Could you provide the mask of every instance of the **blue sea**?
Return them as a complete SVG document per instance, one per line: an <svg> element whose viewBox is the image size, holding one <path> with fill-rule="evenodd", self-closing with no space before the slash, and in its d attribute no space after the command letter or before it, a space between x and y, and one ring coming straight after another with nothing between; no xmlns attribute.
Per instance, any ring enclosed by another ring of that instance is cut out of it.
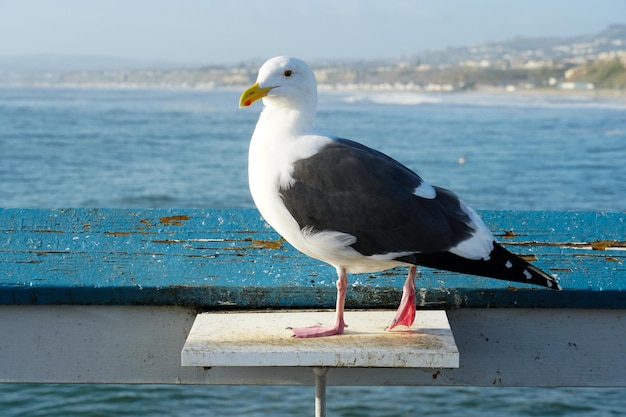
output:
<svg viewBox="0 0 626 417"><path fill-rule="evenodd" d="M0 88L0 207L254 207L247 186L247 145L261 107L237 109L239 91L99 89ZM321 91L317 127L380 149L411 167L430 183L452 189L475 209L626 211L626 99L573 94L501 93L457 93L434 95L400 92ZM0 384L0 412L1 416L245 416L249 417L313 415L313 387L238 386L88 385ZM617 416L626 414L626 390L578 388L328 387L328 416L530 416Z"/></svg>

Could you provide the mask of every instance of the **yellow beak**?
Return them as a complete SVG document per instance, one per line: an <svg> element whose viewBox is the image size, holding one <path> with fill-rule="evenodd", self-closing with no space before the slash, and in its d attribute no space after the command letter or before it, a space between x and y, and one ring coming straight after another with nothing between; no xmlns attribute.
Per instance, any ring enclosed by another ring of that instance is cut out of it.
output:
<svg viewBox="0 0 626 417"><path fill-rule="evenodd" d="M240 108L249 106L256 101L266 96L273 87L260 88L258 83L256 83L243 92L240 98L239 105Z"/></svg>

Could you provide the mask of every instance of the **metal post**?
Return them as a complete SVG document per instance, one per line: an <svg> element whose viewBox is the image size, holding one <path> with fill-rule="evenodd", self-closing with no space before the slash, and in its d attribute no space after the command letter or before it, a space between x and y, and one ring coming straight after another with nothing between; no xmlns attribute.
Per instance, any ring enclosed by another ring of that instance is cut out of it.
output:
<svg viewBox="0 0 626 417"><path fill-rule="evenodd" d="M315 417L326 417L326 375L328 371L328 367L314 367L313 371L315 375Z"/></svg>

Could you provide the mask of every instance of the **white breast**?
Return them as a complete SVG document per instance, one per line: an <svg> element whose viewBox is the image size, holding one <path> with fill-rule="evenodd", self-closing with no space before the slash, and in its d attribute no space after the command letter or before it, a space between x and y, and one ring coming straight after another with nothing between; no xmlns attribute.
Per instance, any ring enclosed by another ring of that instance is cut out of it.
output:
<svg viewBox="0 0 626 417"><path fill-rule="evenodd" d="M317 152L321 147L330 142L330 138L320 135L313 134L296 135L293 131L282 128L271 122L277 119L276 115L269 117L262 113L250 143L248 172L250 190L255 203L264 219L280 234L288 241L298 249L308 254L303 238L303 234L299 226L285 207L279 193L280 188L287 188L293 185L293 161L309 157Z"/></svg>

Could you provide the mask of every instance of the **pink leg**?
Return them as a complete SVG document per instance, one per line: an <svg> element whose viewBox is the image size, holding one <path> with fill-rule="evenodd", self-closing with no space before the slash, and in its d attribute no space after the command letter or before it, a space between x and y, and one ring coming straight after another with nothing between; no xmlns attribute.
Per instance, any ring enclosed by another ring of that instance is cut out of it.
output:
<svg viewBox="0 0 626 417"><path fill-rule="evenodd" d="M407 278L403 287L403 292L401 302L396 314L391 324L388 328L389 331L397 326L403 326L410 327L414 322L416 311L416 299L415 295L416 289L415 282L416 270L416 266L410 266Z"/></svg>
<svg viewBox="0 0 626 417"><path fill-rule="evenodd" d="M344 321L344 311L345 299L348 281L346 273L346 270L337 268L338 278L336 285L337 289L336 314L336 318L334 326L327 326L319 325L292 329L295 337L300 338L308 338L328 336L342 334L346 325Z"/></svg>

